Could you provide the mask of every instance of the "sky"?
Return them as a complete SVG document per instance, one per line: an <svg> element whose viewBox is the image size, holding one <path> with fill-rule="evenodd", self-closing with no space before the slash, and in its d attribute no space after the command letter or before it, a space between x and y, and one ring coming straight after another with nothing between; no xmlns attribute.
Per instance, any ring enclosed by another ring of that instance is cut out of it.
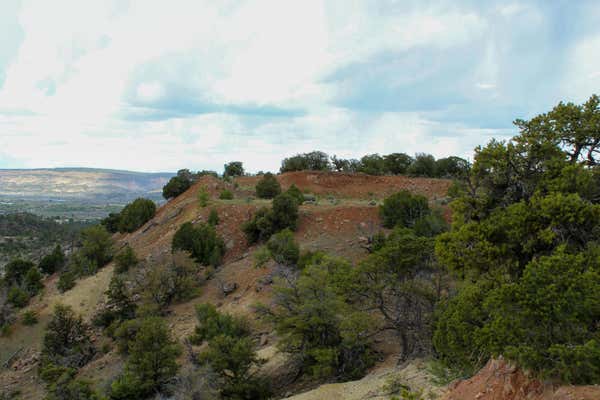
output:
<svg viewBox="0 0 600 400"><path fill-rule="evenodd" d="M171 172L181 168L222 170L224 162L242 160L248 171L277 170L283 157L317 149L349 159L372 153L426 152L438 157L456 155L471 159L475 146L517 134L512 121L548 111L561 100L581 103L600 90L600 4L597 0L505 1L457 0L446 1L340 0L313 1L149 0L0 0L0 168L88 167Z"/></svg>

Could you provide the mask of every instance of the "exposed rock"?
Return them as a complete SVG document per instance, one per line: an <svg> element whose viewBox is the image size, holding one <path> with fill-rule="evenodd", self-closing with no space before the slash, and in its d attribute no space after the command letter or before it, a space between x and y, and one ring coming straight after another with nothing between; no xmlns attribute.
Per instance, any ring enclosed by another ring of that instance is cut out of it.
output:
<svg viewBox="0 0 600 400"><path fill-rule="evenodd" d="M232 293L238 288L238 284L235 282L231 283L223 283L221 289L224 295L226 296Z"/></svg>
<svg viewBox="0 0 600 400"><path fill-rule="evenodd" d="M259 345L261 346L265 346L268 342L268 336L266 334L262 334L260 337Z"/></svg>

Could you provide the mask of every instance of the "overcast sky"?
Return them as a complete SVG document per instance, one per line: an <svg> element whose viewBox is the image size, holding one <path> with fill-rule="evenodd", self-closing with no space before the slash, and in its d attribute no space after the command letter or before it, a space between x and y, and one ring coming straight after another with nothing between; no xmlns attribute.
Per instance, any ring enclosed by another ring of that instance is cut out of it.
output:
<svg viewBox="0 0 600 400"><path fill-rule="evenodd" d="M454 154L470 158L475 145L515 134L512 121L546 111L561 100L579 102L600 91L600 2L579 0L503 1L331 1L291 0L255 1L46 0L32 1L0 0L0 168L79 166L170 172L181 168L222 170L223 162L241 159L249 171L278 169L282 157L317 149L344 157L358 157L367 153L428 152L438 157Z"/></svg>

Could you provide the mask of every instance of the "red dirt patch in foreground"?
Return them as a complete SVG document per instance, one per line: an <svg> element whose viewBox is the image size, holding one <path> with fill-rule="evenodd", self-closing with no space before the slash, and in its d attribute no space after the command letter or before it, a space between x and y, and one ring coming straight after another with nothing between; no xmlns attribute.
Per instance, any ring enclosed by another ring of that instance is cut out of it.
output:
<svg viewBox="0 0 600 400"><path fill-rule="evenodd" d="M530 378L520 369L501 359L491 359L479 373L467 380L459 381L452 386L442 400L465 400L470 399L485 400L600 400L600 386L557 386Z"/></svg>

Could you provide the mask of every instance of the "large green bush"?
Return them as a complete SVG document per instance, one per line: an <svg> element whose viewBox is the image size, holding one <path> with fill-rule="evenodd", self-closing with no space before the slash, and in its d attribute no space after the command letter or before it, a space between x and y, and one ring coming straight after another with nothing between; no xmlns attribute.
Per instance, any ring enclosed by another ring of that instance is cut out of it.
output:
<svg viewBox="0 0 600 400"><path fill-rule="evenodd" d="M88 259L94 262L97 267L100 268L104 266L113 259L113 241L109 232L101 225L95 225L82 231L82 243L81 254Z"/></svg>
<svg viewBox="0 0 600 400"><path fill-rule="evenodd" d="M410 193L409 191L403 190L392 195L386 198L380 208L380 215L384 226L388 228L392 228L398 225L404 227L412 228L419 219L429 214L430 211L427 200L424 196Z"/></svg>
<svg viewBox="0 0 600 400"><path fill-rule="evenodd" d="M211 265L216 266L220 264L223 255L225 251L224 243L221 237L217 235L215 228L209 224L201 223L194 226L192 223L188 222L182 225L175 234L172 241L172 248L174 252L177 249L189 252L196 261L203 265Z"/></svg>
<svg viewBox="0 0 600 400"><path fill-rule="evenodd" d="M276 196L281 193L281 187L277 179L274 175L270 173L266 173L259 181L256 185L256 193L259 198L270 199Z"/></svg>
<svg viewBox="0 0 600 400"><path fill-rule="evenodd" d="M208 340L208 345L198 358L200 363L208 365L218 376L218 386L222 398L230 399L266 399L270 397L269 383L263 378L257 377L257 367L261 365L263 361L258 358L252 341L249 336L250 332L245 319L218 312L215 307L209 304L202 304L197 306L196 311L199 325L191 339L193 343L201 344L204 340Z"/></svg>
<svg viewBox="0 0 600 400"><path fill-rule="evenodd" d="M256 376L257 367L262 364L262 360L257 356L252 340L248 337L239 337L222 334L215 337L209 342L208 348L199 355L200 362L208 364L222 380L220 392L223 399L241 399L266 400L272 396L268 382L264 379Z"/></svg>
<svg viewBox="0 0 600 400"><path fill-rule="evenodd" d="M181 176L176 176L171 178L167 184L163 187L162 194L165 199L169 199L174 198L185 192L186 190L190 188L192 182L189 178Z"/></svg>
<svg viewBox="0 0 600 400"><path fill-rule="evenodd" d="M110 395L110 399L144 399L151 395L161 391L175 376L179 368L176 360L181 353L181 347L172 339L166 324L161 318L152 317L142 320L136 333L128 348L129 355L125 365L125 372L120 378L113 382Z"/></svg>
<svg viewBox="0 0 600 400"><path fill-rule="evenodd" d="M134 232L148 221L154 217L156 210L156 206L154 202L148 199L139 198L125 206L121 212L118 226L120 232Z"/></svg>
<svg viewBox="0 0 600 400"><path fill-rule="evenodd" d="M265 207L258 210L250 221L243 224L242 228L249 244L255 243L259 241L268 240L272 234L287 228L295 230L297 226L298 214L298 203L293 197L285 193L277 196L273 201L271 210Z"/></svg>
<svg viewBox="0 0 600 400"><path fill-rule="evenodd" d="M500 354L538 375L573 383L596 383L600 381L600 349L597 323L600 319L600 251L596 242L600 231L600 209L596 176L597 154L600 143L595 136L600 115L600 98L593 96L583 105L561 103L548 113L537 116L528 121L516 120L521 133L508 142L491 141L488 145L476 149L475 160L466 181L454 189L454 225L452 230L439 236L436 245L436 253L440 261L459 278L466 278L457 296L439 306L434 337L435 349L442 360L463 370L472 370L483 364L487 357Z"/></svg>
<svg viewBox="0 0 600 400"><path fill-rule="evenodd" d="M198 322L194 334L191 339L193 343L200 344L206 340L211 340L219 335L225 335L235 337L242 337L250 334L247 321L242 318L218 312L214 305L207 303L196 305L196 315Z"/></svg>
<svg viewBox="0 0 600 400"><path fill-rule="evenodd" d="M300 190L295 184L292 184L285 193L294 198L298 203L300 206L304 201L304 195Z"/></svg>
<svg viewBox="0 0 600 400"><path fill-rule="evenodd" d="M62 305L57 305L50 321L47 326L43 341L41 357L41 363L42 367L53 365L70 368L78 368L90 361L94 354L95 350L90 338L89 331L89 327L83 321L80 315L78 317L70 307Z"/></svg>
<svg viewBox="0 0 600 400"><path fill-rule="evenodd" d="M355 379L363 375L374 361L370 338L377 326L374 318L368 313L362 311L357 307L353 307L349 301L348 291L351 287L352 266L343 260L325 257L316 265L307 265L296 279L279 280L274 287L273 304L269 306L257 305L258 313L274 324L276 331L281 338L279 344L281 349L291 354L300 364L303 372L320 377L338 377L342 379Z"/></svg>

